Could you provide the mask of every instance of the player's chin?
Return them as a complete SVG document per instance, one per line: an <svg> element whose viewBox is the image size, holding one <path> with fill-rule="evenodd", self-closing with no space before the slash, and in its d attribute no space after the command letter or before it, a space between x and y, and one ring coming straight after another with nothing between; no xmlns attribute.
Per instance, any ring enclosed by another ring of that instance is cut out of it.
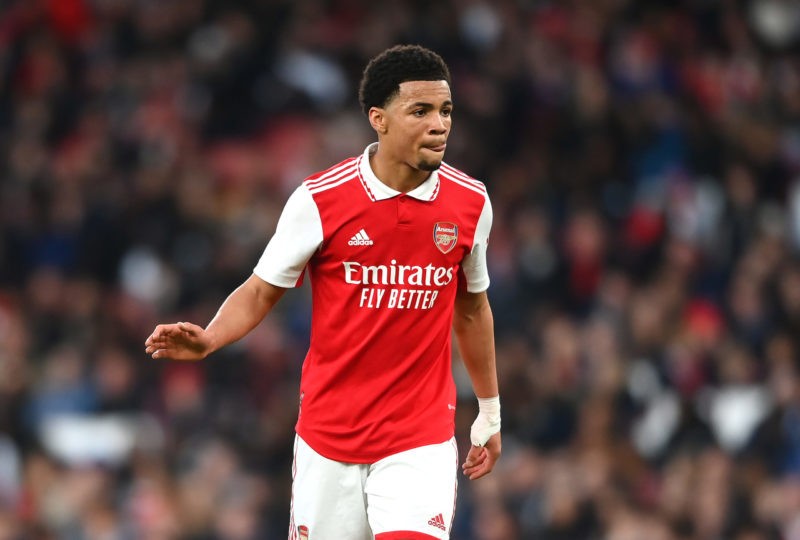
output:
<svg viewBox="0 0 800 540"><path fill-rule="evenodd" d="M435 160L425 159L421 159L418 164L418 168L423 171L432 172L437 170L441 167L442 161L441 159Z"/></svg>

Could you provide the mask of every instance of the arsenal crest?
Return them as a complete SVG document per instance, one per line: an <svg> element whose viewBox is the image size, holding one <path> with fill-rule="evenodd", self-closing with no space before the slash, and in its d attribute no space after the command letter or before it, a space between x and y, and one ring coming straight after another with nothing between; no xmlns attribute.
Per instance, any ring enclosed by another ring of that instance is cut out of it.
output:
<svg viewBox="0 0 800 540"><path fill-rule="evenodd" d="M309 531L308 527L304 525L300 525L298 528L299 539L302 540L308 540L309 536Z"/></svg>
<svg viewBox="0 0 800 540"><path fill-rule="evenodd" d="M447 254L455 247L458 237L458 226L450 222L438 222L434 225L433 234L433 239L436 246L442 253Z"/></svg>

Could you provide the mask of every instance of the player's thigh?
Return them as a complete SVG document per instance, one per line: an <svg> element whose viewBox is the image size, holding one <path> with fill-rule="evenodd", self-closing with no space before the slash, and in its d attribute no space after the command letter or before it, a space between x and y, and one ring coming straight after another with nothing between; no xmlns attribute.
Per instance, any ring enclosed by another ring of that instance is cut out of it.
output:
<svg viewBox="0 0 800 540"><path fill-rule="evenodd" d="M421 447L387 457L370 467L365 489L367 496L368 519L377 540L448 539L455 509L458 463L458 456L455 440L451 439L445 443Z"/></svg>
<svg viewBox="0 0 800 540"><path fill-rule="evenodd" d="M314 450L298 436L295 439L294 457L292 469L293 476L289 540L371 540L372 536L367 519L364 486L368 466L342 463L325 458Z"/></svg>

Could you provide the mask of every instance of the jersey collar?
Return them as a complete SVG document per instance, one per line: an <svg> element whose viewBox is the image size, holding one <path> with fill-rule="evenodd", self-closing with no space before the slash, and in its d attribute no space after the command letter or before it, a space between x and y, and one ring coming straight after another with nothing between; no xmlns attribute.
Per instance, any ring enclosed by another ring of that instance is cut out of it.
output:
<svg viewBox="0 0 800 540"><path fill-rule="evenodd" d="M359 176L364 188L371 200L376 201L387 199L404 194L391 188L379 180L372 170L370 165L369 156L377 151L378 142L368 145L359 159ZM438 194L439 188L439 178L438 171L433 171L425 181L416 188L406 193L406 195L422 201L431 201L435 199Z"/></svg>

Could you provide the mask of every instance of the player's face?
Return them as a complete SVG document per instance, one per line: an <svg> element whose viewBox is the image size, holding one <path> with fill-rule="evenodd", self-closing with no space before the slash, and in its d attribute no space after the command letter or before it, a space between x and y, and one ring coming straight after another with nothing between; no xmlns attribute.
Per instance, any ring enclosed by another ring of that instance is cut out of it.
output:
<svg viewBox="0 0 800 540"><path fill-rule="evenodd" d="M432 171L438 169L442 162L452 122L451 115L453 107L450 88L446 80L438 81L410 81L399 84L399 93L385 106L385 131L380 141L382 150L390 150L395 157L413 168L425 171Z"/></svg>

